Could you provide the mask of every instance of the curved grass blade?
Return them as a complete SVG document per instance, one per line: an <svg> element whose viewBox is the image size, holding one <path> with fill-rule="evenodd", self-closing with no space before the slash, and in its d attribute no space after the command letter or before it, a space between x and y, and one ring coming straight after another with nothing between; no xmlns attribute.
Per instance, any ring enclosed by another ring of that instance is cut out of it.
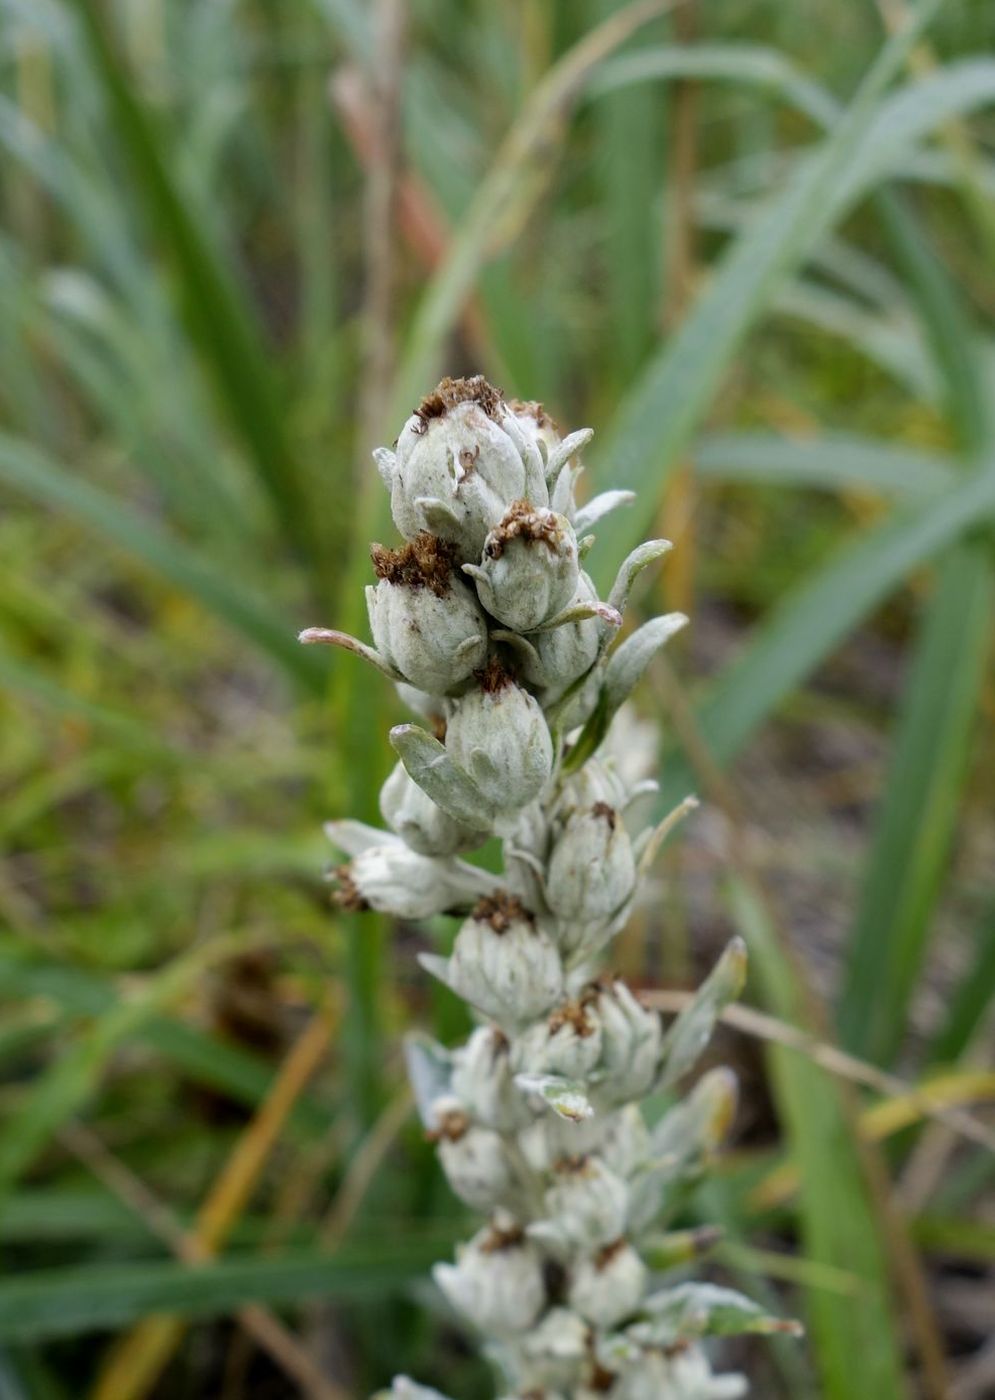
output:
<svg viewBox="0 0 995 1400"><path fill-rule="evenodd" d="M972 1042L995 1003L995 903L992 903L978 927L973 955L951 1000L944 1024L931 1043L929 1057L930 1063L949 1064L958 1060Z"/></svg>
<svg viewBox="0 0 995 1400"><path fill-rule="evenodd" d="M265 601L252 595L246 584L232 579L186 543L167 534L98 487L73 474L33 446L0 433L0 478L40 503L68 513L136 557L244 635L281 665L283 670L316 694L323 690L322 668L312 653L297 645L293 627Z"/></svg>
<svg viewBox="0 0 995 1400"><path fill-rule="evenodd" d="M451 1247L452 1235L414 1238L404 1230L379 1244L350 1243L330 1254L316 1250L244 1253L194 1267L169 1260L45 1270L0 1281L0 1340L34 1341L120 1327L150 1314L165 1313L201 1318L228 1314L247 1303L290 1304L312 1298L341 1301L395 1296Z"/></svg>
<svg viewBox="0 0 995 1400"><path fill-rule="evenodd" d="M879 441L835 434L797 440L760 432L706 434L696 440L692 452L696 474L703 479L802 487L834 492L856 488L895 498L921 496L938 492L956 480L954 465L949 458Z"/></svg>
<svg viewBox="0 0 995 1400"><path fill-rule="evenodd" d="M159 231L177 273L184 314L192 336L226 406L231 424L242 440L291 545L303 559L315 563L317 551L310 510L285 433L278 398L246 296L235 285L189 211L173 179L153 117L129 83L98 6L83 4L76 7L93 65L102 86L115 131L128 158L135 186L141 195L153 227Z"/></svg>
<svg viewBox="0 0 995 1400"><path fill-rule="evenodd" d="M744 653L724 671L699 710L699 722L710 751L721 765L730 762L783 697L807 677L860 620L915 568L981 522L995 518L995 464L988 464L936 499L931 496L854 539L799 584L780 607L762 623ZM659 808L665 812L687 789L692 780L690 770L683 762L668 763Z"/></svg>

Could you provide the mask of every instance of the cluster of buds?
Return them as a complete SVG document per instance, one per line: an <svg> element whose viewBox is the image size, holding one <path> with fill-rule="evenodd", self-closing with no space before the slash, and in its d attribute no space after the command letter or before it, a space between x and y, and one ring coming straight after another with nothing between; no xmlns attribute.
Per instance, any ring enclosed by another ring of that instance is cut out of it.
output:
<svg viewBox="0 0 995 1400"><path fill-rule="evenodd" d="M643 545L625 560L605 601L583 568L596 521L630 497L611 491L578 508L574 492L588 430L562 437L538 404L508 402L480 377L442 381L407 421L394 449L375 453L403 545L371 549L377 581L367 592L373 647L340 633L311 628L301 640L330 642L360 653L394 681L403 700L424 723L401 724L389 736L400 760L380 793L385 832L349 820L328 824L328 837L352 861L336 871L339 901L413 920L450 915L460 921L449 955L423 953L423 966L468 1003L480 1021L465 1045L452 1050L415 1036L407 1048L418 1106L454 1194L488 1221L434 1276L448 1304L483 1338L507 1396L547 1400L707 1400L744 1394L742 1377L713 1375L706 1352L708 1334L782 1329L745 1296L672 1277L714 1237L714 1232L665 1230L682 1186L700 1174L730 1126L736 1083L724 1069L706 1073L682 1100L673 1091L699 1058L721 1009L739 992L746 969L743 945L734 941L688 1007L670 1023L599 966L604 950L627 920L660 843L680 812L639 830L638 810L656 789L638 755L647 748L624 702L655 653L687 620L677 613L653 619L617 640L634 577L669 547L664 540ZM465 858L495 836L502 842L503 870L496 875ZM393 1400L441 1400L437 1393L399 1377ZM672 1104L651 1126L639 1106L651 1094Z"/></svg>

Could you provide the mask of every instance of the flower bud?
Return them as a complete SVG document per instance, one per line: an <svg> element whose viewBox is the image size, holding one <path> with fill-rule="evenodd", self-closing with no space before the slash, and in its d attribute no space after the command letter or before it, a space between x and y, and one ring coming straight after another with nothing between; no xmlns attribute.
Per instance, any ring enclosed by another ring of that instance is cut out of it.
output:
<svg viewBox="0 0 995 1400"><path fill-rule="evenodd" d="M531 1116L521 1092L514 1083L510 1062L509 1041L494 1024L477 1027L463 1047L454 1053L451 1080L452 1093L472 1112L475 1119L486 1126L502 1132L512 1131L529 1121Z"/></svg>
<svg viewBox="0 0 995 1400"><path fill-rule="evenodd" d="M441 857L472 849L482 844L488 838L485 832L474 830L457 821L438 807L410 777L402 764L398 763L384 783L380 793L380 810L387 824L413 850L423 855Z"/></svg>
<svg viewBox="0 0 995 1400"><path fill-rule="evenodd" d="M612 985L599 991L596 1006L602 1029L602 1049L599 1067L605 1071L605 1079L599 1087L599 1095L615 1103L623 1103L642 1098L650 1089L655 1080L662 1039L661 1019L657 1013L642 1006L626 985L616 980Z"/></svg>
<svg viewBox="0 0 995 1400"><path fill-rule="evenodd" d="M433 1277L451 1305L486 1335L505 1337L524 1331L532 1326L544 1306L546 1297L541 1254L519 1229L504 1230L495 1227L482 1231L466 1245L458 1249L456 1265L435 1265Z"/></svg>
<svg viewBox="0 0 995 1400"><path fill-rule="evenodd" d="M517 1348L523 1379L528 1385L530 1394L542 1386L544 1398L548 1393L548 1388L565 1391L573 1395L584 1373L589 1356L590 1329L581 1317L565 1308L552 1308L539 1323L521 1341Z"/></svg>
<svg viewBox="0 0 995 1400"><path fill-rule="evenodd" d="M452 989L486 1015L494 1016L499 1022L521 1024L545 1013L561 994L563 978L560 956L550 938L537 926L534 918L513 895L501 893L483 898L459 930L449 964L448 979Z"/></svg>
<svg viewBox="0 0 995 1400"><path fill-rule="evenodd" d="M737 1400L747 1394L748 1387L744 1377L736 1374L714 1375L704 1352L697 1344L667 1351L652 1349L632 1358L612 1391L612 1400L659 1400L663 1396L688 1397L694 1400Z"/></svg>
<svg viewBox="0 0 995 1400"><path fill-rule="evenodd" d="M481 564L464 564L464 572L473 577L480 602L488 612L506 627L517 632L530 632L565 608L575 592L579 572L576 537L567 519L543 507L534 507L524 500L514 502L485 541Z"/></svg>
<svg viewBox="0 0 995 1400"><path fill-rule="evenodd" d="M400 432L391 478L391 509L397 529L409 540L426 530L454 543L461 561L478 560L488 531L498 523L511 502L527 495L527 470L517 446L501 425L506 411L499 395L481 376L462 380L445 379L419 406ZM534 503L545 505L548 498Z"/></svg>
<svg viewBox="0 0 995 1400"><path fill-rule="evenodd" d="M487 622L472 592L453 574L454 554L452 546L424 533L397 551L375 544L371 552L379 583L366 591L370 625L376 647L382 655L413 687L435 694L447 693L463 682L485 661L487 646Z"/></svg>
<svg viewBox="0 0 995 1400"><path fill-rule="evenodd" d="M468 773L486 800L498 811L512 813L536 798L552 774L553 748L548 726L537 701L495 663L477 675L482 684L451 704L446 733L446 747L453 759Z"/></svg>
<svg viewBox="0 0 995 1400"><path fill-rule="evenodd" d="M589 617L535 634L529 639L536 654L521 663L524 679L539 689L542 705L548 706L560 699L569 687L589 670L598 657L604 623L598 617ZM588 576L581 571L576 589L566 606L573 606L597 601L597 592Z"/></svg>
<svg viewBox="0 0 995 1400"><path fill-rule="evenodd" d="M488 1128L474 1125L458 1100L448 1095L433 1105L433 1115L437 1125L432 1135L436 1139L438 1156L450 1186L456 1195L468 1205L480 1211L490 1212L501 1206L511 1206L517 1202L520 1190L503 1141L499 1134Z"/></svg>
<svg viewBox="0 0 995 1400"><path fill-rule="evenodd" d="M605 1163L619 1176L630 1179L642 1169L652 1154L650 1134L639 1106L633 1102L612 1113L597 1115L606 1126L598 1151Z"/></svg>
<svg viewBox="0 0 995 1400"><path fill-rule="evenodd" d="M445 1396L436 1390L416 1384L408 1376L399 1376L394 1378L390 1391L379 1392L373 1400L450 1400Z"/></svg>
<svg viewBox="0 0 995 1400"><path fill-rule="evenodd" d="M630 839L617 810L602 801L572 813L553 849L547 870L546 897L550 907L561 921L582 925L612 919L633 895L636 882L636 867Z"/></svg>
<svg viewBox="0 0 995 1400"><path fill-rule="evenodd" d="M581 1257L572 1268L568 1296L569 1305L595 1326L610 1330L635 1311L644 1296L649 1276L647 1269L637 1252L621 1237L592 1254Z"/></svg>
<svg viewBox="0 0 995 1400"><path fill-rule="evenodd" d="M557 1074L569 1079L583 1080L597 1066L601 1053L601 1025L591 998L585 994L580 999L564 1002L554 1010L548 1019L530 1028L514 1045L515 1070L532 1074Z"/></svg>
<svg viewBox="0 0 995 1400"><path fill-rule="evenodd" d="M359 910L368 908L400 918L414 919L427 918L447 911L465 901L465 894L443 861L419 855L397 840L387 844L372 846L361 852L347 865L334 872L338 883L337 901L348 909Z"/></svg>
<svg viewBox="0 0 995 1400"><path fill-rule="evenodd" d="M596 1155L577 1158L563 1159L554 1166L554 1182L546 1191L545 1204L547 1215L555 1224L557 1234L565 1241L579 1248L588 1250L597 1249L619 1238L624 1233L628 1203L628 1189L625 1182L608 1168Z"/></svg>

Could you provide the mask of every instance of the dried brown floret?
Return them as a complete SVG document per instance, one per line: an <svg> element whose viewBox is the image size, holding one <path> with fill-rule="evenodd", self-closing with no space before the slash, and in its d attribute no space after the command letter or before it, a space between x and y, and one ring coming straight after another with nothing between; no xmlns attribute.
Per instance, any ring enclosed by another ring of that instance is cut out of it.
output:
<svg viewBox="0 0 995 1400"><path fill-rule="evenodd" d="M511 504L500 522L490 534L485 549L485 554L492 559L500 559L506 545L515 538L543 543L554 550L559 546L562 535L562 528L554 513L547 511L537 511L527 500L519 499Z"/></svg>
<svg viewBox="0 0 995 1400"><path fill-rule="evenodd" d="M475 678L485 693L490 694L495 694L513 682L513 677L505 668L497 657L492 657L484 667L474 673Z"/></svg>
<svg viewBox="0 0 995 1400"><path fill-rule="evenodd" d="M480 1245L481 1252L488 1254L499 1252L519 1246L525 1238L525 1230L520 1226L516 1225L505 1228L493 1225Z"/></svg>
<svg viewBox="0 0 995 1400"><path fill-rule="evenodd" d="M423 432L431 418L442 418L457 405L468 402L476 403L489 417L496 420L503 395L501 391L493 386L481 374L466 378L445 377L421 402L415 411L423 426Z"/></svg>
<svg viewBox="0 0 995 1400"><path fill-rule="evenodd" d="M377 579L384 579L392 584L415 588L429 588L437 597L445 597L449 590L457 558L456 546L451 542L442 540L424 531L399 549L391 549L379 543L372 544L370 552Z"/></svg>
<svg viewBox="0 0 995 1400"><path fill-rule="evenodd" d="M604 1270L620 1252L626 1248L627 1244L626 1237L622 1236L602 1247L594 1256L594 1266L599 1271Z"/></svg>
<svg viewBox="0 0 995 1400"><path fill-rule="evenodd" d="M469 1130L471 1125L469 1115L461 1109L450 1109L441 1115L437 1127L426 1134L427 1139L432 1142L446 1141L455 1143L461 1140Z"/></svg>
<svg viewBox="0 0 995 1400"><path fill-rule="evenodd" d="M350 866L346 864L336 868L333 873L333 877L337 885L334 895L335 902L344 909L351 912L363 912L369 909L369 904L362 895L352 876Z"/></svg>
<svg viewBox="0 0 995 1400"><path fill-rule="evenodd" d="M555 432L559 432L559 426L547 411L542 403L537 401L526 401L515 398L507 402L508 408L518 417L531 417L539 429L548 428Z"/></svg>
<svg viewBox="0 0 995 1400"><path fill-rule="evenodd" d="M505 890L500 890L492 894L483 896L473 909L472 916L476 921L487 924L497 934L504 934L514 921L534 923L534 916L521 902L517 897Z"/></svg>
<svg viewBox="0 0 995 1400"><path fill-rule="evenodd" d="M579 999L563 1002L551 1015L548 1022L549 1033L555 1034L566 1026L570 1026L579 1037L586 1038L595 1032L595 1024L588 1018L587 1010L591 998L582 995Z"/></svg>
<svg viewBox="0 0 995 1400"><path fill-rule="evenodd" d="M605 819L609 826L609 830L614 830L617 822L617 812L611 805L603 801L599 801L594 804L592 808L592 814L597 817L601 817Z"/></svg>

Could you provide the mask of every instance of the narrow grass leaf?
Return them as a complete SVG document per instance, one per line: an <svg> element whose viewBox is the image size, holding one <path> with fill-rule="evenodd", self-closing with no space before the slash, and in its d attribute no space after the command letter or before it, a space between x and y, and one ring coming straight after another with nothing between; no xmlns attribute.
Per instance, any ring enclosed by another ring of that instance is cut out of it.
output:
<svg viewBox="0 0 995 1400"><path fill-rule="evenodd" d="M759 432L708 433L697 439L691 451L696 474L702 479L798 487L833 492L857 489L888 497L908 497L936 493L955 481L955 466L948 457L873 440L838 434L796 439Z"/></svg>
<svg viewBox="0 0 995 1400"><path fill-rule="evenodd" d="M983 1026L995 1003L995 903L991 904L978 926L972 955L951 999L943 1026L931 1043L929 1057L931 1064L955 1063L970 1045Z"/></svg>
<svg viewBox="0 0 995 1400"><path fill-rule="evenodd" d="M35 1341L121 1327L154 1312L201 1318L228 1314L249 1303L288 1305L310 1299L344 1302L397 1295L451 1245L451 1237L417 1238L404 1231L379 1245L348 1244L331 1255L318 1251L246 1253L194 1267L170 1260L101 1265L26 1273L0 1281L0 1340Z"/></svg>
<svg viewBox="0 0 995 1400"><path fill-rule="evenodd" d="M771 1046L768 1051L779 1113L800 1169L800 1216L804 1253L814 1264L853 1275L859 1288L852 1296L815 1288L807 1291L809 1320L825 1400L853 1400L854 1357L859 1357L861 1392L897 1398L908 1394L899 1351L900 1330L892 1309L886 1259L860 1164L832 1077L806 1058L786 1048ZM805 1008L792 970L783 956L764 909L744 882L733 876L728 891L732 913L746 941L766 1006L783 1020L805 1025Z"/></svg>
<svg viewBox="0 0 995 1400"><path fill-rule="evenodd" d="M914 569L976 525L995 516L995 471L990 465L954 486L937 500L931 496L873 528L862 532L794 588L783 604L761 624L739 658L726 668L699 709L699 723L710 750L720 763L728 763L785 696L804 680L874 607ZM667 768L662 810L687 791L691 780L689 767L677 761Z"/></svg>
<svg viewBox="0 0 995 1400"><path fill-rule="evenodd" d="M317 694L323 690L322 669L314 654L296 644L296 629L263 599L254 597L247 584L218 569L198 551L149 522L96 485L89 483L28 443L0 433L0 479L47 506L68 513L136 557L244 635L279 664L283 670Z"/></svg>

